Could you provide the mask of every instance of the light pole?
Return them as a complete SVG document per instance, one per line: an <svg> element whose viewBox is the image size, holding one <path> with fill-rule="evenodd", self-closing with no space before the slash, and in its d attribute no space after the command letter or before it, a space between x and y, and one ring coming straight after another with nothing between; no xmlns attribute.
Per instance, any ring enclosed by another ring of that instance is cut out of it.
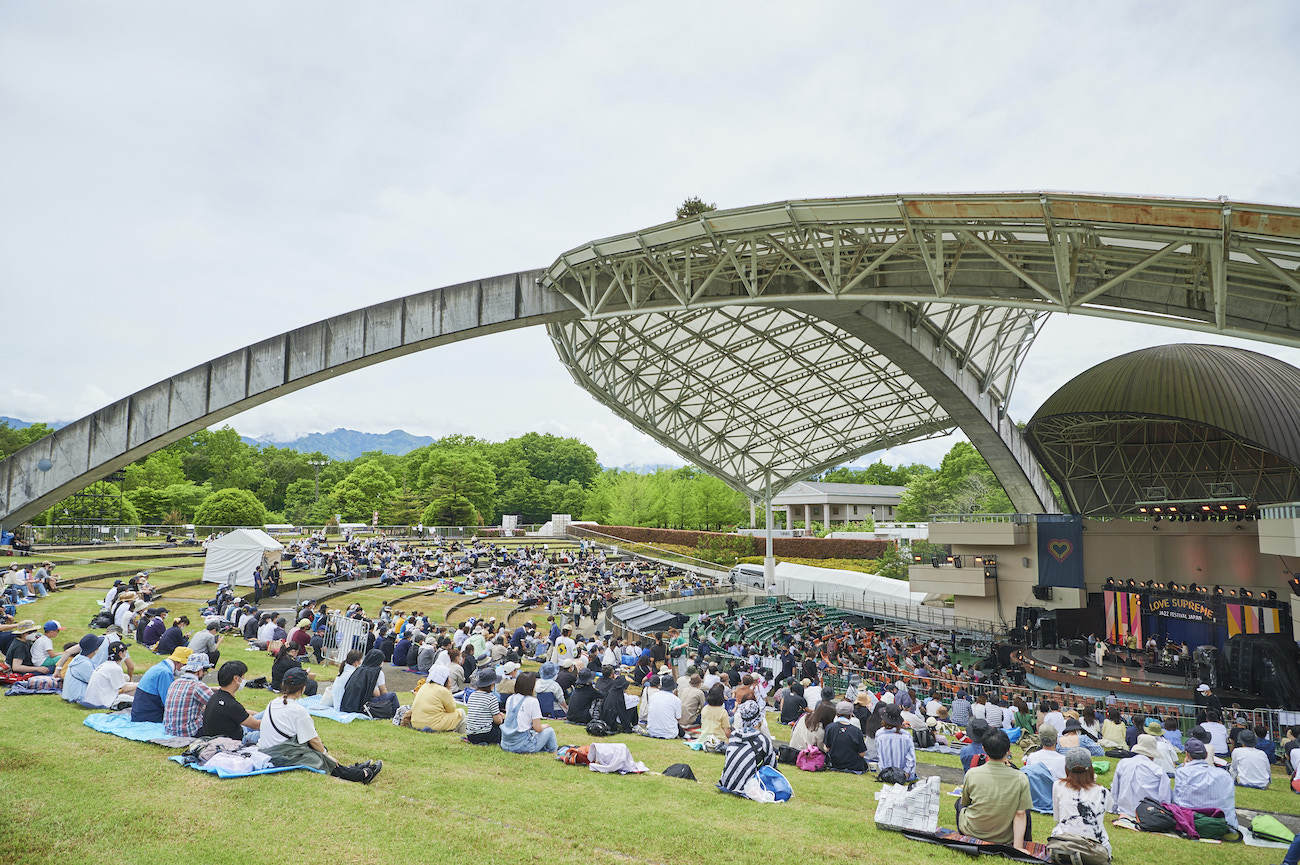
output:
<svg viewBox="0 0 1300 865"><path fill-rule="evenodd" d="M308 464L314 468L315 472L315 492L314 501L318 503L319 497L319 477L321 468L329 463L328 459L320 460L307 460Z"/></svg>

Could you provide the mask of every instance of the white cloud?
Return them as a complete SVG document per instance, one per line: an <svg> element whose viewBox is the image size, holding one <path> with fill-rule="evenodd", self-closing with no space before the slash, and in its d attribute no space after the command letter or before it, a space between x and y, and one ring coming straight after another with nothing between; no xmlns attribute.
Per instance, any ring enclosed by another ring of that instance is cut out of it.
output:
<svg viewBox="0 0 1300 865"><path fill-rule="evenodd" d="M0 278L10 339L0 390L0 413L38 419L73 418L179 370L275 332L388 297L551 262L559 252L590 239L662 221L687 193L730 206L794 197L912 191L1056 188L1300 202L1294 155L1300 120L1292 109L1300 73L1300 11L1288 2L1257 3L1229 15L1212 3L1094 4L1092 15L1066 15L1046 5L743 4L578 4L519 6L308 3L183 6L159 2L103 7L51 2L0 8L0 189ZM609 464L678 462L672 453L632 430L570 382L541 332L517 332L430 351L306 390L233 419L242 432L281 436L338 426L426 433L468 432L495 438L535 428L579 435ZM1057 318L1030 353L1010 409L1022 419L1068 377L1105 358L1142 345L1207 337L1092 320ZM942 439L886 452L887 460L936 459L950 443ZM1252 346L1296 363L1297 352Z"/></svg>

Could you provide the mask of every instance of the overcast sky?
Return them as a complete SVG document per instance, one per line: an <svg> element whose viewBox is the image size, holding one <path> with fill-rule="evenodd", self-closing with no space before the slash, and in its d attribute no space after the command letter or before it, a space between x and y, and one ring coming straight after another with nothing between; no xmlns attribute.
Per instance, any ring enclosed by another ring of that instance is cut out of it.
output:
<svg viewBox="0 0 1300 865"><path fill-rule="evenodd" d="M745 3L480 4L284 2L76 4L0 3L0 292L9 336L0 386L0 415L70 420L191 365L306 322L426 288L551 263L560 252L594 238L659 223L690 193L727 207L791 198L905 192L1052 189L1214 197L1300 205L1300 3L883 4ZM542 330L533 328L432 350L321 384L232 419L241 433L285 438L335 427L505 437L533 429L580 436L610 465L681 461L613 416L569 380ZM1066 379L1109 356L1146 345L1208 338L1184 332L1057 316L1027 358L1010 408L1022 420ZM899 448L885 459L935 461L950 441ZM1300 352L1252 346L1297 364Z"/></svg>

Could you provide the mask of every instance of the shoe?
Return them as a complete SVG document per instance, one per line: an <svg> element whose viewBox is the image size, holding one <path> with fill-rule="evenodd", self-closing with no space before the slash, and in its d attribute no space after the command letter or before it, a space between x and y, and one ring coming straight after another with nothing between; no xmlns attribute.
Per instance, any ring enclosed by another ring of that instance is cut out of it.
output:
<svg viewBox="0 0 1300 865"><path fill-rule="evenodd" d="M363 784L370 784L378 775L382 769L383 765L382 761L373 762L369 762L363 770L364 774L363 779Z"/></svg>

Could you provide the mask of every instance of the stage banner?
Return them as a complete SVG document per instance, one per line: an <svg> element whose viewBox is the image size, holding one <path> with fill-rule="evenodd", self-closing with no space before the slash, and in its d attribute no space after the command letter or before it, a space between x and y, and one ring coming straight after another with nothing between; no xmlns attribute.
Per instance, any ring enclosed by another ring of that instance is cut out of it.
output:
<svg viewBox="0 0 1300 865"><path fill-rule="evenodd" d="M1077 515L1039 514L1037 518L1038 584L1044 586L1081 589L1085 587L1084 577L1082 541L1082 518Z"/></svg>
<svg viewBox="0 0 1300 865"><path fill-rule="evenodd" d="M1281 617L1279 609L1254 605L1226 604L1225 608L1228 636L1232 637L1241 634L1270 634L1281 633Z"/></svg>
<svg viewBox="0 0 1300 865"><path fill-rule="evenodd" d="M1116 609L1116 592L1108 590L1104 592L1104 606L1106 625L1106 642L1113 643L1117 642L1119 633Z"/></svg>
<svg viewBox="0 0 1300 865"><path fill-rule="evenodd" d="M1175 596L1151 596L1148 602L1148 611L1154 615L1170 618L1213 623L1216 618L1214 609L1203 599Z"/></svg>

